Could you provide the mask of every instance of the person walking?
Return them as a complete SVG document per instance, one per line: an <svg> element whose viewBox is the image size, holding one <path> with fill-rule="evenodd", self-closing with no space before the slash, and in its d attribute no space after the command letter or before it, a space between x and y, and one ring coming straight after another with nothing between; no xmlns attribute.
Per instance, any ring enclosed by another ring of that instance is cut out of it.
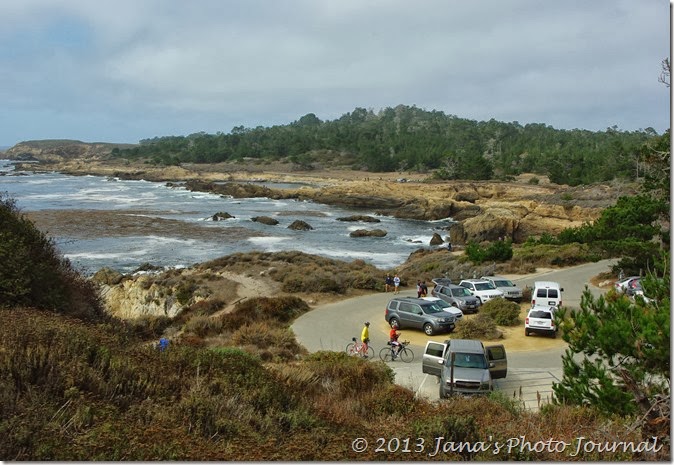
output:
<svg viewBox="0 0 674 465"><path fill-rule="evenodd" d="M394 287L394 294L398 294L399 292L400 279L398 275L396 273L393 279Z"/></svg>
<svg viewBox="0 0 674 465"><path fill-rule="evenodd" d="M422 284L421 280L418 280L417 285L417 298L420 298L422 295Z"/></svg>
<svg viewBox="0 0 674 465"><path fill-rule="evenodd" d="M425 282L426 281L422 281L420 285L421 290L420 295L422 297L426 297L428 294L428 288Z"/></svg>
<svg viewBox="0 0 674 465"><path fill-rule="evenodd" d="M389 275L391 274L387 273L385 279L385 292L389 292L390 289L392 289L394 283L393 282L393 278Z"/></svg>
<svg viewBox="0 0 674 465"><path fill-rule="evenodd" d="M368 349L369 337L369 329L370 323L368 320L366 323L365 321L361 334L362 347L362 351L361 355L362 357L367 358Z"/></svg>

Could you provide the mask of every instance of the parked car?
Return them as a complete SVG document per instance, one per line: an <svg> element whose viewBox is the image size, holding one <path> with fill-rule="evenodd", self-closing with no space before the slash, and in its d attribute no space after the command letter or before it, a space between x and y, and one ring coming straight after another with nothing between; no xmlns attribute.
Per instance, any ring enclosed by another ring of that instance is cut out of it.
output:
<svg viewBox="0 0 674 465"><path fill-rule="evenodd" d="M531 302L532 306L537 305L543 305L561 307L562 305L562 297L563 289L559 283L550 281L536 281L534 284L534 289L532 295L532 300Z"/></svg>
<svg viewBox="0 0 674 465"><path fill-rule="evenodd" d="M385 319L390 326L402 329L409 328L422 330L429 336L442 332L449 332L453 331L455 327L456 319L452 314L445 311L437 303L417 298L407 297L399 297L389 301L385 310Z"/></svg>
<svg viewBox="0 0 674 465"><path fill-rule="evenodd" d="M525 336L529 336L531 334L542 334L554 337L556 336L558 329L554 321L556 306L540 305L534 305L528 312L525 321Z"/></svg>
<svg viewBox="0 0 674 465"><path fill-rule="evenodd" d="M466 288L475 296L480 300L482 305L492 299L500 297L504 298L504 293L489 282L479 279L465 279L460 281L459 285Z"/></svg>
<svg viewBox="0 0 674 465"><path fill-rule="evenodd" d="M630 289L635 288L637 284L641 277L639 276L632 276L616 281L614 285L616 291L626 293Z"/></svg>
<svg viewBox="0 0 674 465"><path fill-rule="evenodd" d="M452 394L487 394L493 390L493 380L507 377L507 359L504 345L484 346L480 340L458 339L451 339L443 343L432 341L427 342L422 358L422 372L440 377L439 390L440 399Z"/></svg>
<svg viewBox="0 0 674 465"><path fill-rule="evenodd" d="M429 297L423 297L420 299L433 302L442 307L444 311L452 314L456 319L458 323L463 317L463 312L458 308L446 302L440 298L431 296Z"/></svg>
<svg viewBox="0 0 674 465"><path fill-rule="evenodd" d="M431 292L431 296L438 298L459 309L464 313L477 313L481 304L480 300L471 293L467 288L453 284L449 279L441 278L431 280L435 285Z"/></svg>
<svg viewBox="0 0 674 465"><path fill-rule="evenodd" d="M512 301L521 302L523 293L521 288L516 285L510 280L504 277L498 276L482 276L481 279L489 282L496 288L503 291L505 298Z"/></svg>

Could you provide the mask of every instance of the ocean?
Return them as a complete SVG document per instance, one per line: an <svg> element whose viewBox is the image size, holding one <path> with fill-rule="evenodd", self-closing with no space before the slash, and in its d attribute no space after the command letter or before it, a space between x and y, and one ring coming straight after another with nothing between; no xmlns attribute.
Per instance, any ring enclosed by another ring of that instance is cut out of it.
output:
<svg viewBox="0 0 674 465"><path fill-rule="evenodd" d="M60 252L83 274L90 275L105 266L128 274L146 263L162 267L184 267L234 253L254 251L272 252L294 250L347 261L361 259L382 269L392 269L406 261L410 254L421 248L430 249L429 242L435 232L444 238L449 234L447 229L453 222L450 218L436 221L403 220L377 215L371 211L347 209L305 201L258 198L236 199L169 186L165 183L139 180L123 180L98 176L72 176L55 172L47 173L17 172L10 160L0 160L0 192L7 192L23 213L51 219L49 230L45 231L53 240ZM357 229L385 229L386 237L350 237L349 233ZM345 222L336 219L352 215L371 215L380 219L380 223ZM303 220L315 229L307 231L292 230L287 227L295 220ZM280 222L272 226L250 220L258 216L269 216ZM219 212L227 212L235 218L213 222L212 216ZM265 186L279 189L297 187L296 185L264 182Z"/></svg>

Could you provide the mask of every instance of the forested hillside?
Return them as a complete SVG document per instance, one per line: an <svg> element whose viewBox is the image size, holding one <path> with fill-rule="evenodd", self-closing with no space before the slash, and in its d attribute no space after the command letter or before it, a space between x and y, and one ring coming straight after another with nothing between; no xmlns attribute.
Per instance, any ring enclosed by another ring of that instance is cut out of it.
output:
<svg viewBox="0 0 674 465"><path fill-rule="evenodd" d="M287 125L250 128L239 126L226 133L207 134L202 132L184 136L168 136L142 140L137 147L113 149L113 156L131 159L146 158L157 164L212 163L242 159L246 157L272 160L287 159L308 169L325 158L337 158L352 169L382 172L401 170L422 172L434 170L441 179L504 179L526 172L547 175L553 183L575 185L607 181L617 178L633 180L642 176L643 145L658 135L652 128L635 131L621 131L614 127L598 132L579 129L560 130L542 123L521 125L517 121L508 123L491 120L486 122L464 119L438 111L429 111L414 107L400 105L378 111L358 108L333 121L322 121L312 112Z"/></svg>

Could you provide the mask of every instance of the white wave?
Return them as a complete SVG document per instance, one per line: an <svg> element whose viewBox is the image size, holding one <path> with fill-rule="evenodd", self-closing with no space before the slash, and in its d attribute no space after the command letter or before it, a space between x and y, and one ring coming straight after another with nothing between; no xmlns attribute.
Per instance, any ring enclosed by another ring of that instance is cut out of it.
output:
<svg viewBox="0 0 674 465"><path fill-rule="evenodd" d="M69 259L99 260L103 259L107 260L122 259L129 256L142 256L147 254L149 250L139 250L135 251L125 251L118 253L110 253L112 252L104 253L89 252L73 253L67 253L63 255Z"/></svg>
<svg viewBox="0 0 674 465"><path fill-rule="evenodd" d="M266 246L273 246L281 243L288 240L293 239L290 237L252 237L247 239L250 242L257 245Z"/></svg>

